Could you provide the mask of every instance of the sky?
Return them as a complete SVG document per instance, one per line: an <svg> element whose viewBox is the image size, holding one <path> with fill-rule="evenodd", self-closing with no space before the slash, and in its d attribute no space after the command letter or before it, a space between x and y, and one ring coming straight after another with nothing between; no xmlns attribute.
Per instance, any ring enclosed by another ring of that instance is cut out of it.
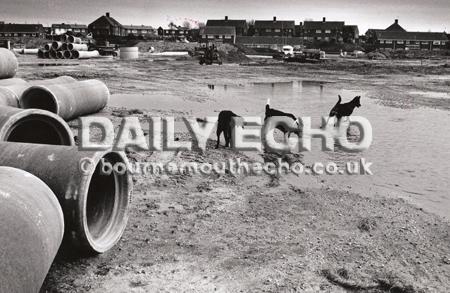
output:
<svg viewBox="0 0 450 293"><path fill-rule="evenodd" d="M33 0L0 0L0 21L23 23L41 23L49 27L52 23L69 23L88 24L107 12L118 21L125 25L151 25L155 27L165 26L172 21L177 24L182 25L185 19L204 22L208 19L222 19L226 14L231 19L237 19L258 20L271 19L275 16L280 20L293 20L297 23L306 20L320 20L325 17L329 20L343 21L347 24L358 25L362 35L369 28L383 29L393 23L395 19L399 19L399 23L408 31L450 31L450 0L412 0L408 1L390 0L341 0L337 1L327 0L316 0L312 1L298 0L173 0Z"/></svg>

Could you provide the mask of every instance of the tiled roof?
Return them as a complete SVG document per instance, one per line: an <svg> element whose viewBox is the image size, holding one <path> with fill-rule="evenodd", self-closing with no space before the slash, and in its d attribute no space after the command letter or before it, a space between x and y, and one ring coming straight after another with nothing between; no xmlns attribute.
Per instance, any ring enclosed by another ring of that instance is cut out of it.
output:
<svg viewBox="0 0 450 293"><path fill-rule="evenodd" d="M385 29L385 31L398 32L406 32L406 30L398 24L397 20L396 22L392 24L392 25Z"/></svg>
<svg viewBox="0 0 450 293"><path fill-rule="evenodd" d="M152 26L136 25L123 25L123 28L131 30L135 29L148 30L153 30L153 27Z"/></svg>
<svg viewBox="0 0 450 293"><path fill-rule="evenodd" d="M44 29L42 24L0 24L0 32L5 33L39 33L44 32Z"/></svg>
<svg viewBox="0 0 450 293"><path fill-rule="evenodd" d="M231 26L207 26L200 29L200 35L236 35L236 31L235 27Z"/></svg>
<svg viewBox="0 0 450 293"><path fill-rule="evenodd" d="M238 28L243 28L247 27L247 23L246 20L233 20L229 19L227 20L223 19L221 20L208 20L206 25L209 26L232 26Z"/></svg>
<svg viewBox="0 0 450 293"><path fill-rule="evenodd" d="M294 29L295 27L295 21L283 21L275 20L277 21L269 20L267 21L255 21L254 27L257 29L273 28L274 29Z"/></svg>
<svg viewBox="0 0 450 293"><path fill-rule="evenodd" d="M332 29L336 29L340 30L343 29L344 25L344 22L338 21L324 21L326 22L320 21L305 21L304 24L304 29L308 30L323 29L321 30Z"/></svg>
<svg viewBox="0 0 450 293"><path fill-rule="evenodd" d="M52 24L52 28L72 28L83 29L87 29L87 25L77 24L68 24L62 23L60 24Z"/></svg>
<svg viewBox="0 0 450 293"><path fill-rule="evenodd" d="M431 32L402 32L382 31L378 31L377 33L376 31L377 37L378 39L383 40L407 40L428 41L448 41L447 35L445 33Z"/></svg>

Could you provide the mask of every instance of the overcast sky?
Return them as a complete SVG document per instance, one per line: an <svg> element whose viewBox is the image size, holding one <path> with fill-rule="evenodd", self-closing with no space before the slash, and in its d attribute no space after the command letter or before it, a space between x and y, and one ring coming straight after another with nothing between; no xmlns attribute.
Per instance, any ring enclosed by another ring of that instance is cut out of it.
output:
<svg viewBox="0 0 450 293"><path fill-rule="evenodd" d="M248 19L271 19L276 15L278 19L293 20L297 23L306 19L321 20L323 16L330 20L343 20L348 24L357 24L362 34L369 28L384 28L390 25L397 17L405 29L412 31L450 31L450 0L411 0L407 1L389 0L366 1L360 0L342 0L338 1L326 0L303 1L299 0L250 0L168 0L164 1L158 0L15 0L0 0L0 20L11 22L41 23L47 25L54 23L77 23L88 24L106 12L110 12L112 16L122 24L165 26L171 21L181 25L185 18L205 22L209 18L222 18L227 14L229 18Z"/></svg>

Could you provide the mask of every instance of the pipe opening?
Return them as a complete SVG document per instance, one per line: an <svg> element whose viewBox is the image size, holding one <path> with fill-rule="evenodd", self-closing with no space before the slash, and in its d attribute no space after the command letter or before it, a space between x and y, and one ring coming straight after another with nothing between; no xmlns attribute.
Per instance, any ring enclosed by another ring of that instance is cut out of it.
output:
<svg viewBox="0 0 450 293"><path fill-rule="evenodd" d="M112 172L109 176L102 172L103 166L101 161L97 166L89 185L85 209L87 226L86 233L89 241L93 249L97 252L103 252L111 248L120 238L125 228L127 222L128 190L128 173L122 175ZM108 153L103 158L104 162L109 163L113 166L117 166L117 164L125 164L124 159L117 153Z"/></svg>
<svg viewBox="0 0 450 293"><path fill-rule="evenodd" d="M57 145L66 145L70 146L72 143L72 139L66 128L61 123L61 122L52 117L47 116L40 114L31 114L17 121L11 126L6 135L5 140L9 142L42 144Z"/></svg>
<svg viewBox="0 0 450 293"><path fill-rule="evenodd" d="M21 107L25 109L39 109L46 110L53 113L58 114L58 106L57 102L55 98L51 92L45 88L41 87L32 87L24 93L21 99Z"/></svg>

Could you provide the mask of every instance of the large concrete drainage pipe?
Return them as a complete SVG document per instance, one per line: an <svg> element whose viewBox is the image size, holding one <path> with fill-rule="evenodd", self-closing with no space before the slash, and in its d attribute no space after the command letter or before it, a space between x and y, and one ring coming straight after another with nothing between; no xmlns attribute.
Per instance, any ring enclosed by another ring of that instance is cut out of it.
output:
<svg viewBox="0 0 450 293"><path fill-rule="evenodd" d="M75 50L78 51L88 51L88 47L87 44L74 44L71 43L67 44L67 49L71 51Z"/></svg>
<svg viewBox="0 0 450 293"><path fill-rule="evenodd" d="M0 291L5 292L39 292L63 238L64 226L63 214L59 203L55 195L46 184L36 177L24 171L8 167L0 167L0 261L2 269L0 276Z"/></svg>
<svg viewBox="0 0 450 293"><path fill-rule="evenodd" d="M18 69L18 62L16 56L11 51L4 48L0 48L0 79L10 78L14 77Z"/></svg>
<svg viewBox="0 0 450 293"><path fill-rule="evenodd" d="M45 144L54 145L62 145L71 146L75 145L72 132L66 122L56 115L49 112L37 109L31 109L25 110L16 108L0 106L0 141L4 141L22 143Z"/></svg>
<svg viewBox="0 0 450 293"><path fill-rule="evenodd" d="M33 108L46 110L54 113L60 116L65 120L71 120L77 117L94 113L101 111L108 103L110 95L108 88L103 82L96 80L88 80L73 83L48 85L49 86L35 86L31 87L24 92L20 100L20 104L22 108L27 109Z"/></svg>
<svg viewBox="0 0 450 293"><path fill-rule="evenodd" d="M80 44L82 43L82 39L71 35L67 37L67 42L69 43Z"/></svg>
<svg viewBox="0 0 450 293"><path fill-rule="evenodd" d="M65 237L67 242L73 245L81 251L89 253L103 253L112 248L120 239L126 226L128 218L128 205L132 188L132 182L126 167L123 172L102 173L103 162L109 163L113 166L129 164L125 154L120 152L87 152L79 151L77 147L73 147L6 143L2 142L0 146L0 165L8 166L22 169L36 176L45 182L56 195L61 205L64 214L66 229Z"/></svg>
<svg viewBox="0 0 450 293"><path fill-rule="evenodd" d="M38 80L27 82L23 79L15 78L10 79L0 80L0 106L4 106L19 107L19 100L22 95L30 86L35 85L40 85L61 84L75 82L77 81L73 78L68 76L62 76L56 78L44 80Z"/></svg>

